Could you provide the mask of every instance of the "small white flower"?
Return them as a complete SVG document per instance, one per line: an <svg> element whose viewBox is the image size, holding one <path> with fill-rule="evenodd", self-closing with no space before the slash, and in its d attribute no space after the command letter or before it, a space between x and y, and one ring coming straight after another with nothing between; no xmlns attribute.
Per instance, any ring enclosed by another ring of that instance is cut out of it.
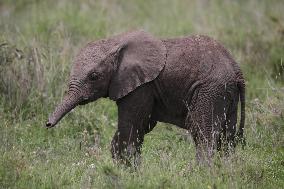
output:
<svg viewBox="0 0 284 189"><path fill-rule="evenodd" d="M91 164L90 163L89 168L94 169L95 169L95 164Z"/></svg>

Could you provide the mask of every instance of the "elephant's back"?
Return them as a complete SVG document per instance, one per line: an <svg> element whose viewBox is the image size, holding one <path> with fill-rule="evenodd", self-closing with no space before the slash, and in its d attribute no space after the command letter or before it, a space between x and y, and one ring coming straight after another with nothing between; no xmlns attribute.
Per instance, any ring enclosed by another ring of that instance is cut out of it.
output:
<svg viewBox="0 0 284 189"><path fill-rule="evenodd" d="M167 49L167 60L165 68L164 73L167 77L175 79L175 78L180 77L179 79L183 79L195 81L196 80L201 80L210 75L213 77L229 77L224 75L230 75L233 79L235 76L234 66L238 66L228 51L217 41L207 36L199 35L195 35L191 36L178 38L166 39L162 40Z"/></svg>
<svg viewBox="0 0 284 189"><path fill-rule="evenodd" d="M173 109L177 109L183 106L185 96L192 87L201 83L208 84L213 83L218 85L222 85L227 82L234 82L236 77L234 70L234 66L236 64L230 55L221 44L207 36L202 36L196 35L187 37L170 39L164 39L163 42L167 50L167 56L166 65L158 77L160 83L164 93L169 98L168 100L173 108Z"/></svg>

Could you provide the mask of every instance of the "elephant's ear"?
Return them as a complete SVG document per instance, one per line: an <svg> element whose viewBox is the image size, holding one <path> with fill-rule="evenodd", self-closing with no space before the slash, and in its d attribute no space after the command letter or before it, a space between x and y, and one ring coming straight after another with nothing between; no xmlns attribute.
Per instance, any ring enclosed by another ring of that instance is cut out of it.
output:
<svg viewBox="0 0 284 189"><path fill-rule="evenodd" d="M142 31L128 33L121 37L120 43L112 52L118 53L117 60L117 65L112 77L110 84L109 92L109 96L112 100L116 100L125 96L143 84L151 81L155 79L159 74L165 65L166 57L166 49L162 41L153 37L149 34Z"/></svg>

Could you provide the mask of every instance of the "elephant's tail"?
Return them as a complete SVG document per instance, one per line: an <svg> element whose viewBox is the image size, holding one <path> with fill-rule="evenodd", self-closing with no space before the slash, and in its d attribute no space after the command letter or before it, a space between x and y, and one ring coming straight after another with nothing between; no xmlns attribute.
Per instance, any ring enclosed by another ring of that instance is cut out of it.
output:
<svg viewBox="0 0 284 189"><path fill-rule="evenodd" d="M239 92L240 98L241 108L241 112L240 125L239 130L238 130L236 135L237 143L241 143L243 149L246 144L246 142L244 137L244 133L245 117L245 83L243 79L241 79L238 83Z"/></svg>

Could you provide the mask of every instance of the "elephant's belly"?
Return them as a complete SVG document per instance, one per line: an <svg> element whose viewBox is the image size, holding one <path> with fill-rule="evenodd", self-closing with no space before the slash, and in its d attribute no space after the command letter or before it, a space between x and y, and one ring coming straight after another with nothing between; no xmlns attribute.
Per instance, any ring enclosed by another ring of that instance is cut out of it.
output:
<svg viewBox="0 0 284 189"><path fill-rule="evenodd" d="M184 128L185 119L186 115L186 113L181 111L182 112L170 112L165 110L165 109L157 107L154 107L154 109L151 116L153 120L161 122L168 123L175 125L179 127Z"/></svg>

